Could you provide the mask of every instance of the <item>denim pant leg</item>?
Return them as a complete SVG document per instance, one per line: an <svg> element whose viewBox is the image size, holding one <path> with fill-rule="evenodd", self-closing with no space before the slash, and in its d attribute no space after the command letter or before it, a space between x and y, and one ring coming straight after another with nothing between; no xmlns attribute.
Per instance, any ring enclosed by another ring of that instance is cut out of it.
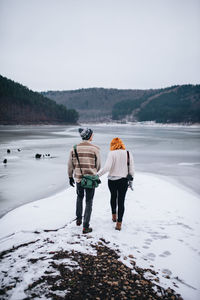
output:
<svg viewBox="0 0 200 300"><path fill-rule="evenodd" d="M118 185L118 220L116 221L121 222L122 222L123 217L125 208L124 206L125 198L128 187L128 182L126 178L123 178L117 181L119 182Z"/></svg>
<svg viewBox="0 0 200 300"><path fill-rule="evenodd" d="M117 195L118 197L117 192L118 194L117 190L117 186L115 181L113 180L108 180L108 185L111 195L110 202L112 214L116 214L117 202Z"/></svg>
<svg viewBox="0 0 200 300"><path fill-rule="evenodd" d="M76 203L76 215L77 219L82 219L83 204L84 192L84 188L82 188L81 183L76 183L77 200Z"/></svg>
<svg viewBox="0 0 200 300"><path fill-rule="evenodd" d="M89 189L87 188L85 189L86 193L86 203L84 215L83 227L86 228L90 227L89 226L90 219L92 210L93 199L95 191L95 189Z"/></svg>

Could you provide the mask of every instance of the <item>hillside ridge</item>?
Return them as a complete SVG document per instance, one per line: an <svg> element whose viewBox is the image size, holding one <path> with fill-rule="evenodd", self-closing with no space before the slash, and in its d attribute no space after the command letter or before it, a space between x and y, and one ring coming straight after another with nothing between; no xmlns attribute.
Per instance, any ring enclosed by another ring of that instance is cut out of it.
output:
<svg viewBox="0 0 200 300"><path fill-rule="evenodd" d="M194 85L188 84L186 85L175 85L167 88L143 90L137 89L132 90L130 89L116 89L94 88L82 89L70 91L52 91L42 92L42 94L51 99L72 109L76 109L80 115L80 121L88 122L115 121L121 122L132 121L154 121L163 123L170 122L178 123L179 122L184 122L188 123L200 122L200 85Z"/></svg>

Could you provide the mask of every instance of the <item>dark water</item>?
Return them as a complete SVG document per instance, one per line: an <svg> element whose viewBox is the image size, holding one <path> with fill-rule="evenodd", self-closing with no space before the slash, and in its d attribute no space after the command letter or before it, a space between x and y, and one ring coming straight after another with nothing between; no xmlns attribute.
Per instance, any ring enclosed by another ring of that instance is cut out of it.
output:
<svg viewBox="0 0 200 300"><path fill-rule="evenodd" d="M12 209L25 203L40 199L57 192L62 189L68 187L67 163L69 151L73 145L80 142L80 138L77 132L78 127L62 126L0 126L0 216ZM94 143L101 147L102 165L105 161L109 148L109 144L113 137L120 136L129 150L131 150L134 156L136 173L138 171L149 172L164 175L170 180L175 180L186 188L196 193L200 194L200 188L199 184L200 174L200 128L188 128L184 127L170 128L165 128L127 125L115 126L92 125L91 127L94 131ZM38 160L35 159L35 153L46 154L51 154ZM8 159L7 165L2 164L4 157ZM7 154L8 147L12 152Z"/></svg>

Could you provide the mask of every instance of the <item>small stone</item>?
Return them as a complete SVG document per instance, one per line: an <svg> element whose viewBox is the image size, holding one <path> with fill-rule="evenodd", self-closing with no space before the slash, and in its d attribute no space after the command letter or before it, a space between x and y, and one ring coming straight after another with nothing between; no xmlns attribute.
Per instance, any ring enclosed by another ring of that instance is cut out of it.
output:
<svg viewBox="0 0 200 300"><path fill-rule="evenodd" d="M138 284L140 283L139 280L136 280L135 283Z"/></svg>
<svg viewBox="0 0 200 300"><path fill-rule="evenodd" d="M160 281L159 278L155 278L154 281L159 282Z"/></svg>

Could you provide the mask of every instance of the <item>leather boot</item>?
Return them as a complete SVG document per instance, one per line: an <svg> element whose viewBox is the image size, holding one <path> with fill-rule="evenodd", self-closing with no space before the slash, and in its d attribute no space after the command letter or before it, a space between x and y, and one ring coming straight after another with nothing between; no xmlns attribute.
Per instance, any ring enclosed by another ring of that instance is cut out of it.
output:
<svg viewBox="0 0 200 300"><path fill-rule="evenodd" d="M83 228L83 234L86 234L92 232L92 228Z"/></svg>
<svg viewBox="0 0 200 300"><path fill-rule="evenodd" d="M115 229L120 231L121 230L121 226L122 222L117 222L116 225Z"/></svg>
<svg viewBox="0 0 200 300"><path fill-rule="evenodd" d="M114 222L118 221L117 220L116 214L112 214L112 221Z"/></svg>
<svg viewBox="0 0 200 300"><path fill-rule="evenodd" d="M76 225L79 226L82 224L82 219L77 219L76 221Z"/></svg>

